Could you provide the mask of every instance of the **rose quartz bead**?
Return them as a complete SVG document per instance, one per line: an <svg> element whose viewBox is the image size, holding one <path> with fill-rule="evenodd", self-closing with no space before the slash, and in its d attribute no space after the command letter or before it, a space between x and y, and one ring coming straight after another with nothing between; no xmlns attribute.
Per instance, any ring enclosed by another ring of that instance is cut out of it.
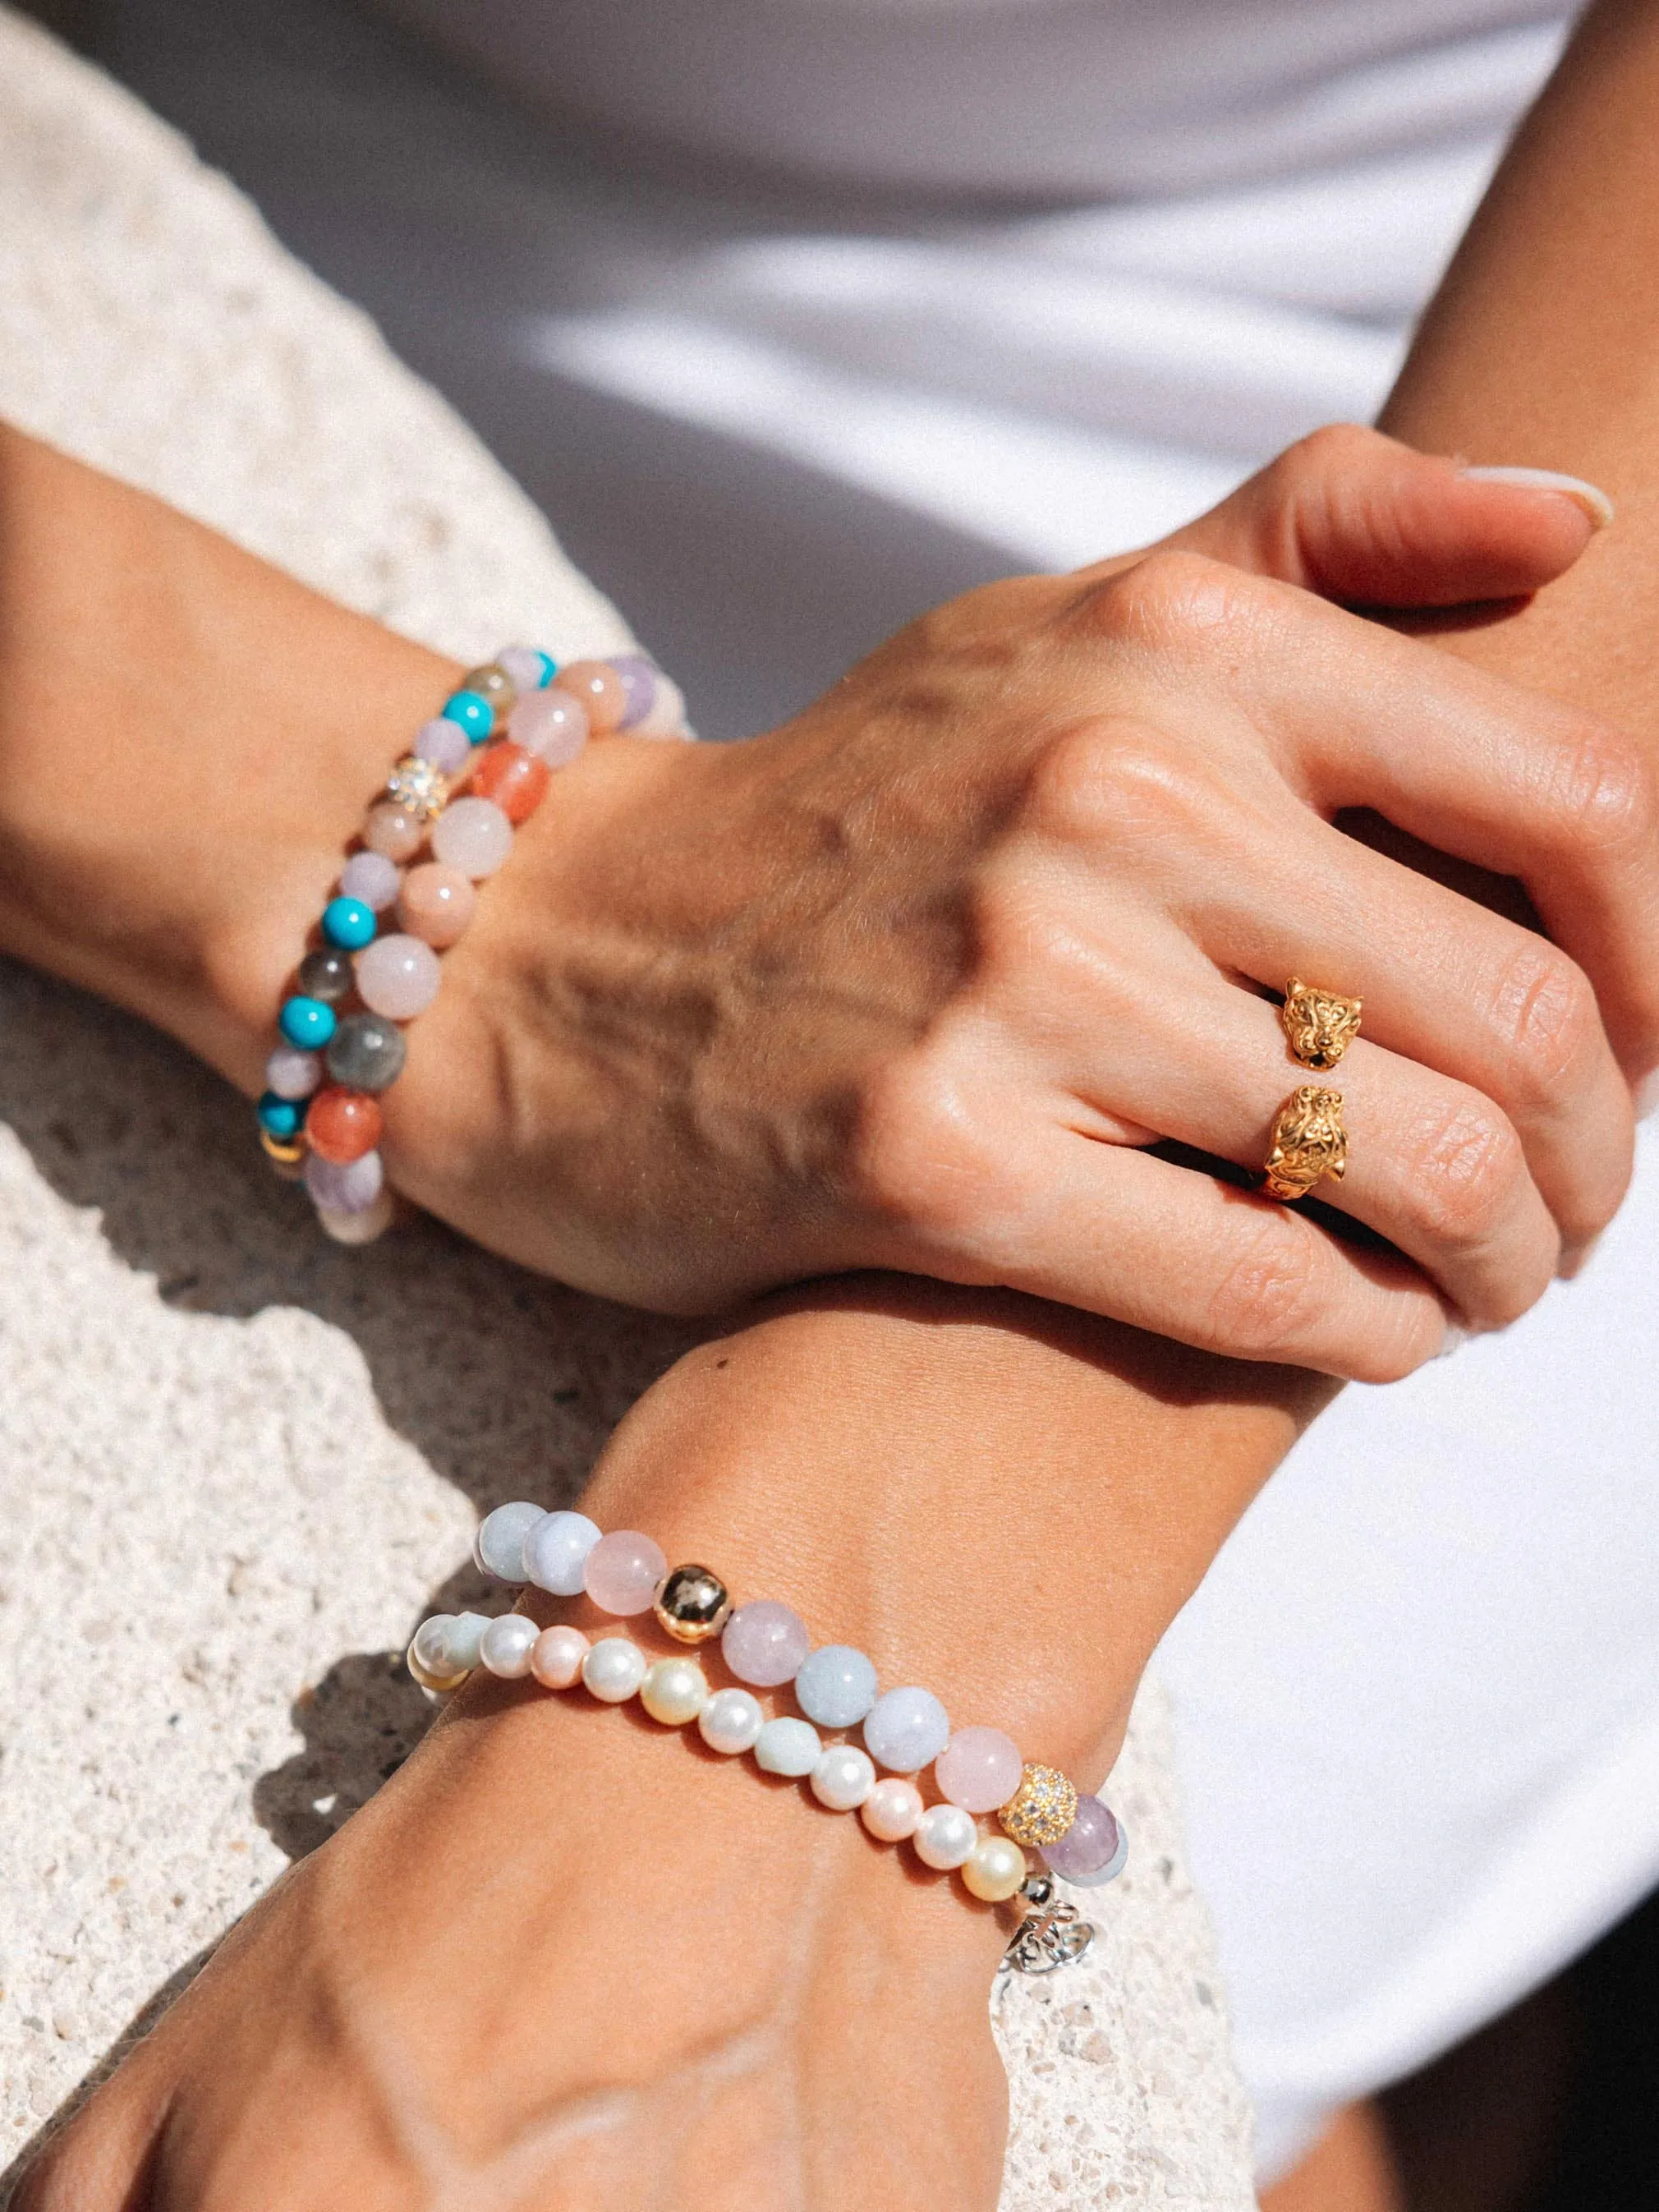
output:
<svg viewBox="0 0 1659 2212"><path fill-rule="evenodd" d="M595 1604L608 1613L625 1617L647 1612L652 1605L656 1589L668 1571L666 1555L649 1537L636 1531L621 1530L603 1536L587 1554L583 1571L584 1588Z"/></svg>
<svg viewBox="0 0 1659 2212"><path fill-rule="evenodd" d="M805 1625L792 1609L778 1601L763 1600L748 1602L732 1613L721 1635L721 1654L728 1668L739 1680L757 1686L777 1686L792 1680L809 1652L810 1638Z"/></svg>
<svg viewBox="0 0 1659 2212"><path fill-rule="evenodd" d="M531 1651L530 1671L541 1686L553 1690L572 1687L580 1677L583 1662L590 1647L590 1638L571 1626L558 1625L544 1631Z"/></svg>
<svg viewBox="0 0 1659 2212"><path fill-rule="evenodd" d="M554 769L568 763L583 750L589 734L589 718L581 702L556 687L521 698L509 718L507 727L510 740Z"/></svg>
<svg viewBox="0 0 1659 2212"><path fill-rule="evenodd" d="M983 1727L969 1727L954 1732L934 1763L934 1778L943 1797L969 1814L989 1813L1006 1803L1018 1790L1023 1775L1023 1757L1014 1741L1001 1730Z"/></svg>
<svg viewBox="0 0 1659 2212"><path fill-rule="evenodd" d="M470 878L457 869L436 862L422 864L410 870L404 880L398 904L398 918L405 931L435 949L444 949L459 940L471 921L477 904L477 893Z"/></svg>
<svg viewBox="0 0 1659 2212"><path fill-rule="evenodd" d="M447 776L454 776L466 763L472 750L470 739L458 724L444 717L431 720L422 726L410 750L416 757L439 769Z"/></svg>
<svg viewBox="0 0 1659 2212"><path fill-rule="evenodd" d="M362 833L365 847L397 864L406 861L418 850L426 835L424 825L412 814L386 801L370 808Z"/></svg>
<svg viewBox="0 0 1659 2212"><path fill-rule="evenodd" d="M474 881L493 875L507 858L513 844L513 826L503 811L487 799L467 797L453 802L434 825L431 840L433 852L440 862L459 870Z"/></svg>
<svg viewBox="0 0 1659 2212"><path fill-rule="evenodd" d="M550 772L545 762L509 740L491 745L479 763L471 784L475 793L496 804L515 826L530 818L548 788Z"/></svg>
<svg viewBox="0 0 1659 2212"><path fill-rule="evenodd" d="M358 993L369 1010L390 1020L408 1021L424 1011L435 996L441 979L441 964L433 948L411 935L397 933L379 938L355 957Z"/></svg>
<svg viewBox="0 0 1659 2212"><path fill-rule="evenodd" d="M363 902L377 914L385 911L395 902L402 878L397 865L381 854L365 850L349 858L342 872L339 887L341 895Z"/></svg>
<svg viewBox="0 0 1659 2212"><path fill-rule="evenodd" d="M922 1815L925 1807L920 1792L913 1783L890 1776L877 1782L860 1808L860 1816L870 1834L884 1842L898 1842L912 1834Z"/></svg>
<svg viewBox="0 0 1659 2212"><path fill-rule="evenodd" d="M572 662L559 672L558 688L581 702L587 713L591 730L595 735L611 732L619 726L629 708L629 695L624 681L607 662L590 659Z"/></svg>

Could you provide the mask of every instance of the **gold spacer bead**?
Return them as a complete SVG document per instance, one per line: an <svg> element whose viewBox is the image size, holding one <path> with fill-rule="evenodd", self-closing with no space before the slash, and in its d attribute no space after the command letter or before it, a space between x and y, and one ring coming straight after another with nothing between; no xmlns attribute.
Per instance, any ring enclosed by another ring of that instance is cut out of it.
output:
<svg viewBox="0 0 1659 2212"><path fill-rule="evenodd" d="M1019 1789L999 1811L999 1821L1007 1835L1023 1845L1039 1847L1059 1841L1071 1828L1077 1812L1078 1793L1073 1784L1061 1771L1046 1765L1029 1763L1024 1765Z"/></svg>
<svg viewBox="0 0 1659 2212"><path fill-rule="evenodd" d="M262 1127L258 1131L259 1140L265 1155L281 1178L290 1182L299 1178L307 1155L307 1147L302 1135L289 1140L278 1138Z"/></svg>
<svg viewBox="0 0 1659 2212"><path fill-rule="evenodd" d="M719 1635L731 1613L731 1600L725 1585L711 1570L693 1562L672 1570L659 1587L653 1607L656 1620L667 1634L681 1643L696 1645Z"/></svg>

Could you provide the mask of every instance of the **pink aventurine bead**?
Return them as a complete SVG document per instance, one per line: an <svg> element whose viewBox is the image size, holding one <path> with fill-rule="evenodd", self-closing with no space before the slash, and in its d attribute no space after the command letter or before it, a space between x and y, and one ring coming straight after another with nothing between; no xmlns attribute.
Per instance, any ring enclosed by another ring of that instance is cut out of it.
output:
<svg viewBox="0 0 1659 2212"><path fill-rule="evenodd" d="M721 1634L720 1647L725 1663L738 1680L755 1686L778 1686L792 1680L809 1653L811 1638L805 1625L792 1609L779 1601L763 1600L747 1602L732 1613Z"/></svg>
<svg viewBox="0 0 1659 2212"><path fill-rule="evenodd" d="M872 1837L885 1842L896 1842L911 1836L922 1815L925 1802L915 1784L896 1777L887 1777L877 1782L860 1808L860 1817Z"/></svg>
<svg viewBox="0 0 1659 2212"><path fill-rule="evenodd" d="M404 878L398 903L398 918L405 931L434 948L442 950L457 942L471 922L477 907L477 893L470 878L457 869L437 863L427 863L411 869Z"/></svg>
<svg viewBox="0 0 1659 2212"><path fill-rule="evenodd" d="M427 836L424 825L412 815L389 802L381 802L369 809L362 835L366 848L397 863L410 860L418 849Z"/></svg>
<svg viewBox="0 0 1659 2212"><path fill-rule="evenodd" d="M341 874L339 887L341 896L362 902L376 913L383 912L395 902L402 878L397 865L380 852L362 851L349 858Z"/></svg>
<svg viewBox="0 0 1659 2212"><path fill-rule="evenodd" d="M429 763L447 776L454 776L468 760L473 748L465 732L456 723L446 718L437 718L422 725L410 749L415 757Z"/></svg>
<svg viewBox="0 0 1659 2212"><path fill-rule="evenodd" d="M595 659L573 661L558 672L558 687L581 702L586 711L591 731L596 735L609 733L618 727L627 712L629 702L627 689L623 679L607 662Z"/></svg>
<svg viewBox="0 0 1659 2212"><path fill-rule="evenodd" d="M954 1732L933 1765L934 1778L945 1800L972 1814L989 1813L1008 1802L1019 1788L1023 1772L1022 1754L1012 1739L1000 1730L985 1727L969 1727Z"/></svg>
<svg viewBox="0 0 1659 2212"><path fill-rule="evenodd" d="M619 1530L601 1537L586 1556L583 1571L584 1588L595 1604L608 1613L625 1618L649 1610L657 1588L669 1571L665 1555L651 1538L637 1531Z"/></svg>
<svg viewBox="0 0 1659 2212"><path fill-rule="evenodd" d="M589 1638L573 1626L560 1624L544 1631L531 1650L530 1667L532 1674L544 1686L553 1690L572 1687L580 1677L582 1663L591 1646Z"/></svg>
<svg viewBox="0 0 1659 2212"><path fill-rule="evenodd" d="M554 768L566 764L581 752L589 735L589 717L581 702L556 687L522 697L508 718L507 732L511 740Z"/></svg>
<svg viewBox="0 0 1659 2212"><path fill-rule="evenodd" d="M505 812L487 799L471 797L453 801L433 826L431 842L434 856L446 866L458 869L475 881L493 874L507 859L513 844L513 827Z"/></svg>
<svg viewBox="0 0 1659 2212"><path fill-rule="evenodd" d="M390 1020L408 1021L423 1012L436 995L441 975L441 963L430 946L408 933L380 937L354 957L358 994L369 1010Z"/></svg>

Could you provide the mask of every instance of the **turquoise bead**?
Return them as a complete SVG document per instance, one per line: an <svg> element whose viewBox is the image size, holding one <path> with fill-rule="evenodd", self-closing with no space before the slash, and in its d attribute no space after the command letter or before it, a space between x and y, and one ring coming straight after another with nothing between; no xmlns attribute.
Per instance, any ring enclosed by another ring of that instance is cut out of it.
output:
<svg viewBox="0 0 1659 2212"><path fill-rule="evenodd" d="M258 1102L255 1113L260 1124L272 1137L283 1140L291 1139L300 1130L304 1121L307 1102L287 1099L268 1091Z"/></svg>
<svg viewBox="0 0 1659 2212"><path fill-rule="evenodd" d="M333 1008L320 1000L299 994L285 1001L279 1014L279 1028L289 1042L302 1049L317 1050L327 1046L334 1033L337 1021Z"/></svg>
<svg viewBox="0 0 1659 2212"><path fill-rule="evenodd" d="M377 933L377 921L374 911L364 901L347 896L337 896L325 906L321 920L322 933L331 945L345 951L357 951L370 943Z"/></svg>
<svg viewBox="0 0 1659 2212"><path fill-rule="evenodd" d="M441 717L457 724L475 746L483 743L492 734L495 720L495 711L490 702L479 693L463 690L451 696L441 709Z"/></svg>
<svg viewBox="0 0 1659 2212"><path fill-rule="evenodd" d="M545 689L550 685L557 673L558 665L556 659L544 650L532 648L537 651L542 665L542 673L538 688Z"/></svg>

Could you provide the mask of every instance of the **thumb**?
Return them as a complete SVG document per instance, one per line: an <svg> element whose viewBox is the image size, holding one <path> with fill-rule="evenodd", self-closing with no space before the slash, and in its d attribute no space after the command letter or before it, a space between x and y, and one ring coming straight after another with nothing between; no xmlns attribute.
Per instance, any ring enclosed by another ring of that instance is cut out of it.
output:
<svg viewBox="0 0 1659 2212"><path fill-rule="evenodd" d="M1334 425L1298 441L1209 513L1166 541L1345 602L1382 608L1445 607L1530 593L1569 569L1613 514L1612 502L1595 486L1549 471L1471 469L1447 458L1422 454L1374 430Z"/></svg>

